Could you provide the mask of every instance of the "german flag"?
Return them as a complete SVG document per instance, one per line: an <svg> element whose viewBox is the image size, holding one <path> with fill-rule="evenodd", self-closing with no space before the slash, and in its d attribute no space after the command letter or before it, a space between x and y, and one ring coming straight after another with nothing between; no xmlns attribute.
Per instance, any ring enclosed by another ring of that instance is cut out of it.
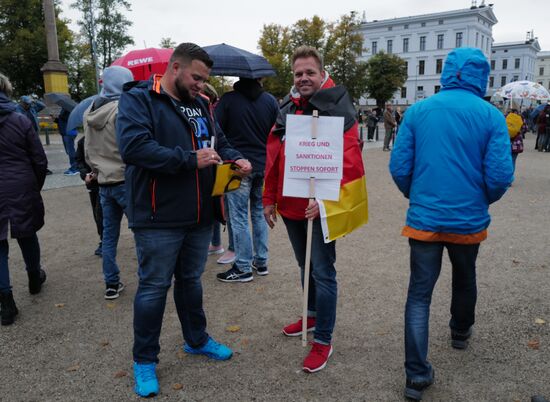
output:
<svg viewBox="0 0 550 402"><path fill-rule="evenodd" d="M361 152L358 142L358 126L357 121L350 129L346 130L344 137L343 172L343 177L341 183L339 201L334 201L318 200L320 209L320 218L325 241L327 243L352 232L368 222L368 199L366 185L366 181Z"/></svg>

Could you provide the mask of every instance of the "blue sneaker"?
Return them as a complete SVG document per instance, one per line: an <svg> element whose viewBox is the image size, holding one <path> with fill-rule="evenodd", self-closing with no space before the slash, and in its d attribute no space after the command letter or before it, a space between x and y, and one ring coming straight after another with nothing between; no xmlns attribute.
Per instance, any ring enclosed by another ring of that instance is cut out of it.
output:
<svg viewBox="0 0 550 402"><path fill-rule="evenodd" d="M191 348L188 344L184 344L183 350L187 353L192 354L205 355L210 358L217 360L226 360L230 359L233 353L231 349L224 345L217 342L210 337L209 337L207 343L201 347L197 348Z"/></svg>
<svg viewBox="0 0 550 402"><path fill-rule="evenodd" d="M66 170L63 174L67 176L72 176L80 174L78 170L74 170L70 168Z"/></svg>
<svg viewBox="0 0 550 402"><path fill-rule="evenodd" d="M159 392L159 385L155 370L156 368L156 363L140 363L134 362L134 373L135 385L134 389L137 394L142 397L148 397L157 395Z"/></svg>

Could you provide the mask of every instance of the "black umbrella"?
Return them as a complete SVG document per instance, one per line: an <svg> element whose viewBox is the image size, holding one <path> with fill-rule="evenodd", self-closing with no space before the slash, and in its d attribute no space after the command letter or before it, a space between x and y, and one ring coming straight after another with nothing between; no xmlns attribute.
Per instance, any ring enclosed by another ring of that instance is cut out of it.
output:
<svg viewBox="0 0 550 402"><path fill-rule="evenodd" d="M68 112L72 111L76 105L76 102L73 101L68 94L64 93L57 93L53 92L51 93L47 93L43 96L47 103L53 103L59 106Z"/></svg>
<svg viewBox="0 0 550 402"><path fill-rule="evenodd" d="M207 46L202 48L207 52L214 63L213 67L211 71L211 75L228 76L240 77L253 79L277 75L269 62L262 56L222 43L217 45Z"/></svg>

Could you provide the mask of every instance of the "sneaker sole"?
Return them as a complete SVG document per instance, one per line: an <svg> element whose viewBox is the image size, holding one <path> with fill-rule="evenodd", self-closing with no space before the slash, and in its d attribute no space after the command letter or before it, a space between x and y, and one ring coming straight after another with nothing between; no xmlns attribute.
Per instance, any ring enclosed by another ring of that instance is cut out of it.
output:
<svg viewBox="0 0 550 402"><path fill-rule="evenodd" d="M254 271L255 271L257 275L264 276L269 274L269 270L268 272L267 267L265 270L260 272L257 267L252 264L252 267Z"/></svg>
<svg viewBox="0 0 550 402"><path fill-rule="evenodd" d="M217 278L219 281L227 283L233 283L238 282L242 283L249 282L253 280L253 276L251 276L247 278L237 279L225 279Z"/></svg>
<svg viewBox="0 0 550 402"><path fill-rule="evenodd" d="M324 364L319 367L315 369L311 369L306 367L303 367L303 371L309 373L314 373L319 371L325 368L328 362L328 360L331 356L333 352L333 348L332 345L328 356L327 359Z"/></svg>
<svg viewBox="0 0 550 402"><path fill-rule="evenodd" d="M134 390L136 394L140 397L147 398L156 396L159 393L157 392L151 392L145 395L146 394L140 394L142 393L138 392L137 387L134 387Z"/></svg>
<svg viewBox="0 0 550 402"><path fill-rule="evenodd" d="M300 336L302 335L302 331L293 333L288 333L284 331L284 329L283 328L282 333L286 336L291 337L295 337ZM313 332L315 329L315 327L310 327L312 328L308 328L306 332Z"/></svg>
<svg viewBox="0 0 550 402"><path fill-rule="evenodd" d="M107 300L111 300L116 299L120 297L120 294L124 289L125 288L124 285L120 284L122 285L118 288L118 292L114 295L112 296L108 296L106 295L103 297Z"/></svg>
<svg viewBox="0 0 550 402"><path fill-rule="evenodd" d="M224 253L225 251L224 249L220 249L218 250L208 251L208 254L209 256L214 255L219 255Z"/></svg>
<svg viewBox="0 0 550 402"><path fill-rule="evenodd" d="M451 344L452 348L460 350L462 350L466 349L468 345L468 341L456 340L451 340Z"/></svg>
<svg viewBox="0 0 550 402"><path fill-rule="evenodd" d="M230 264L234 262L235 262L236 258L232 258L232 259L223 260L219 259L217 261L218 264L223 264L221 265Z"/></svg>
<svg viewBox="0 0 550 402"><path fill-rule="evenodd" d="M192 350L188 349L187 349L184 347L183 349L185 353L195 355L203 355L214 360L223 361L231 359L231 358L233 354L232 354L228 357L221 357L217 355L210 353L200 352L196 352Z"/></svg>

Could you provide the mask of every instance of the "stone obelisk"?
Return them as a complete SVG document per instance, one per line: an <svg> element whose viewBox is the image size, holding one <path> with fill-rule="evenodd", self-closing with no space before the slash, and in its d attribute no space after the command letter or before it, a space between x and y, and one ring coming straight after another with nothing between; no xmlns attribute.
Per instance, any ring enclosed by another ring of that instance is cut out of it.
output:
<svg viewBox="0 0 550 402"><path fill-rule="evenodd" d="M56 24L54 1L52 0L43 0L47 46L48 60L46 64L40 69L43 73L45 93L55 92L68 93L68 80L67 67L60 62Z"/></svg>

